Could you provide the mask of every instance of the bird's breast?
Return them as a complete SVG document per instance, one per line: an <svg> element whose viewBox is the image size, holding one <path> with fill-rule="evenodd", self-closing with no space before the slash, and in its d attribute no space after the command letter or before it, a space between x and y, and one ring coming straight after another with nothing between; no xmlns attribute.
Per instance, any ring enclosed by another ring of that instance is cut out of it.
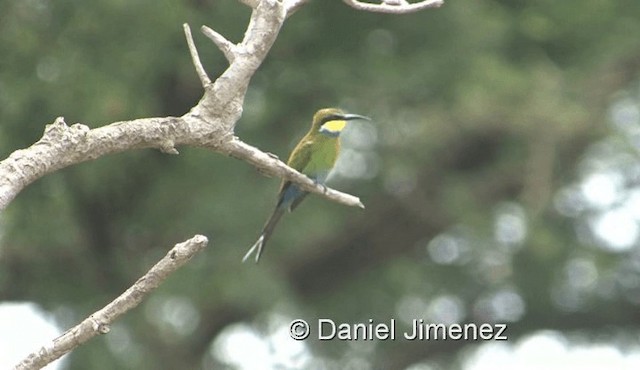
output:
<svg viewBox="0 0 640 370"><path fill-rule="evenodd" d="M333 168L336 162L339 152L339 146L337 140L323 140L320 142L316 143L316 147L312 154L309 162L304 171L307 176L314 178L317 182L322 183L325 181L329 173Z"/></svg>

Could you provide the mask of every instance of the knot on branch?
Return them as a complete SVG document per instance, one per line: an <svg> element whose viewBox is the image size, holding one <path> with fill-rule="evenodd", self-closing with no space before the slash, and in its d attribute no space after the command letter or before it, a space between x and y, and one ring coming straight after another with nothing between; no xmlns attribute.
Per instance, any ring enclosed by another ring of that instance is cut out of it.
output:
<svg viewBox="0 0 640 370"><path fill-rule="evenodd" d="M92 316L91 315L92 328L94 331L100 334L106 334L110 332L110 328L108 324L103 323L99 321Z"/></svg>
<svg viewBox="0 0 640 370"><path fill-rule="evenodd" d="M42 139L39 141L49 143L61 143L76 144L85 139L86 135L90 130L88 126L78 123L75 124L70 127L66 124L63 117L58 117L52 124L46 125Z"/></svg>
<svg viewBox="0 0 640 370"><path fill-rule="evenodd" d="M160 144L159 149L162 152L166 154L178 155L179 153L177 149L175 147L175 143L173 140L167 139Z"/></svg>

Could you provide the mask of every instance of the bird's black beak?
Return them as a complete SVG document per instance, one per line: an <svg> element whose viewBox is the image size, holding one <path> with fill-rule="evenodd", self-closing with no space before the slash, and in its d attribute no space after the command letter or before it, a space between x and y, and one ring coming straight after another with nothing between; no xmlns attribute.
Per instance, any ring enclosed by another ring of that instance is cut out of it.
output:
<svg viewBox="0 0 640 370"><path fill-rule="evenodd" d="M371 117L370 119L369 117L356 114L344 114L342 117L342 119L346 121L353 120L359 120L357 119L371 121Z"/></svg>

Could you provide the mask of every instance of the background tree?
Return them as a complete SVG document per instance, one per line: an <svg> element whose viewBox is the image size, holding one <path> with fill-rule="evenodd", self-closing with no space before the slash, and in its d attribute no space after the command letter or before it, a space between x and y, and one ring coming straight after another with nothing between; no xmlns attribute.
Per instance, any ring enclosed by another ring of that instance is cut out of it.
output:
<svg viewBox="0 0 640 370"><path fill-rule="evenodd" d="M358 195L368 207L365 211L339 206L314 195L279 227L260 266L239 264L245 249L253 242L271 205L278 181L266 180L251 167L201 149L184 147L176 157L149 150L113 155L56 172L26 188L2 214L0 300L32 300L54 314L61 326L68 328L125 289L167 250L158 248L199 232L208 235L213 246L168 281L153 298L115 325L111 333L82 347L69 358L70 368L208 368L230 360L222 349L232 333L252 329L266 341L292 318L328 317L343 322L420 318L436 322L507 322L512 342L541 329L554 329L574 342L602 338L623 348L638 331L639 276L637 242L637 148L640 3L630 0L607 3L594 0L526 3L507 1L449 2L440 10L397 16L358 12L338 1L312 1L288 19L270 53L252 80L235 133L247 142L284 157L307 128L310 116L317 108L337 105L375 118L374 124L359 123L352 128L333 186ZM202 93L179 28L183 22L210 25L233 41L241 39L249 16L246 7L230 1L143 1L121 3L101 0L92 2L3 2L0 7L0 151L3 157L38 140L44 124L63 114L69 122L87 122L91 127L138 117L182 115L196 104ZM411 343L403 341L356 344L304 341L302 362L326 367L403 368L422 361L456 369L476 343L450 342ZM211 47L200 47L201 58L212 79L227 67L223 55Z"/></svg>

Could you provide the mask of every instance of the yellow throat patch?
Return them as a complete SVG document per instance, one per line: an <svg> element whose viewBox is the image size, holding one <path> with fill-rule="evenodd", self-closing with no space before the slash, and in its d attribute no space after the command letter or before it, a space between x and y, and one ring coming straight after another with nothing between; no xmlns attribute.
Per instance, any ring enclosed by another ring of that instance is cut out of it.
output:
<svg viewBox="0 0 640 370"><path fill-rule="evenodd" d="M335 134L340 133L345 127L347 123L345 120L332 120L324 123L321 127L321 131L324 131Z"/></svg>

